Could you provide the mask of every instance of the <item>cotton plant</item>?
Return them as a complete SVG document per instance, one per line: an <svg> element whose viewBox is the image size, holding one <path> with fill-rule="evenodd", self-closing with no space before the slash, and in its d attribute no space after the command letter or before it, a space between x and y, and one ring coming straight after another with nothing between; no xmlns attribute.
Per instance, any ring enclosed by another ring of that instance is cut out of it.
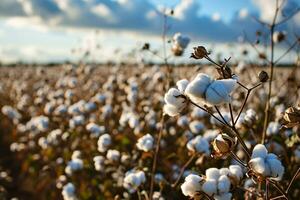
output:
<svg viewBox="0 0 300 200"><path fill-rule="evenodd" d="M71 160L68 162L66 167L65 168L65 173L70 176L75 172L80 170L83 169L83 160L79 157L81 157L81 152L77 150L72 153L72 155Z"/></svg>
<svg viewBox="0 0 300 200"><path fill-rule="evenodd" d="M77 200L78 198L76 196L75 192L75 188L74 184L70 183L67 183L67 184L63 186L62 191L62 195L64 199L65 200Z"/></svg>
<svg viewBox="0 0 300 200"><path fill-rule="evenodd" d="M210 147L209 143L206 138L205 138L200 135L199 135L194 138L190 140L189 141L186 146L189 151L196 153L203 153L207 155L210 155Z"/></svg>

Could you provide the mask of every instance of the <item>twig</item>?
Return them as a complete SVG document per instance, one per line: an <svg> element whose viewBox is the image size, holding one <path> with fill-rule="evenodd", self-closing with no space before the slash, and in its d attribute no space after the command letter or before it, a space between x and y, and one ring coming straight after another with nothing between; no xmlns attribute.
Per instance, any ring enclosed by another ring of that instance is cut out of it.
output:
<svg viewBox="0 0 300 200"><path fill-rule="evenodd" d="M181 169L179 174L176 180L171 186L171 187L175 188L178 184L185 170L194 159L195 158L197 154L195 152L183 166Z"/></svg>
<svg viewBox="0 0 300 200"><path fill-rule="evenodd" d="M286 193L288 193L291 186L294 181L297 177L300 172L300 166L297 171L294 175L287 188L285 192Z"/></svg>

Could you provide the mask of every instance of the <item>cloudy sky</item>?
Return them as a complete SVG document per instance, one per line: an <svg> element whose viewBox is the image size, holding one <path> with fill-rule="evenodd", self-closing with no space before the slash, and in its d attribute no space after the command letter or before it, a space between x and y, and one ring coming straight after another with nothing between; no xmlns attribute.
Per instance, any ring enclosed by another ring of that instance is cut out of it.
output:
<svg viewBox="0 0 300 200"><path fill-rule="evenodd" d="M169 31L169 37L178 32L191 37L191 43L185 54L190 53L193 45L204 45L211 49L215 55L221 53L225 56L231 55L237 59L241 56L240 49L249 48L249 44L240 44L237 39L245 32L251 40L255 40L255 31L263 29L262 25L253 20L253 16L265 22L270 22L273 16L276 0L151 0L0 0L0 61L5 62L14 62L18 61L33 62L57 62L69 60L77 62L88 48L92 53L88 59L97 61L116 60L128 60L127 54L133 50L139 48L145 42L149 42L156 50L161 48L162 17L160 11L166 8L174 9L174 15L168 19ZM287 43L292 43L294 39L294 34L300 35L300 12L286 24L277 28L287 31L290 36ZM300 0L287 0L279 19L294 12L300 5ZM151 54L137 53L134 59L151 59ZM278 54L283 53L288 44L283 44L277 46ZM296 52L286 57L284 61L293 60Z"/></svg>

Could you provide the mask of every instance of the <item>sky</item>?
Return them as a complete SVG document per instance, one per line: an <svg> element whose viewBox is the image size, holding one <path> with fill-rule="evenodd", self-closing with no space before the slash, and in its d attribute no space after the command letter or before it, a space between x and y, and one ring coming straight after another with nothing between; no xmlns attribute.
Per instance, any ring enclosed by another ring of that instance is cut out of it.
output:
<svg viewBox="0 0 300 200"><path fill-rule="evenodd" d="M236 60L241 59L241 51L247 47L252 57L256 56L247 43L241 43L240 39L244 32L250 40L255 40L255 30L263 30L262 26L253 19L253 17L265 22L270 22L274 14L275 0L138 0L0 0L0 61L4 63L13 63L18 61L43 63L50 62L78 61L83 59L86 51L90 50L90 55L84 59L88 61L103 61L150 60L158 59L153 55L137 51L145 42L149 42L154 50L161 50L162 44L161 38L162 28L162 21L161 10L174 9L174 15L167 20L169 28L168 33L168 38L172 38L173 33L179 32L190 38L191 42L182 58L175 60L174 62L186 61L194 46L203 45L212 50L213 55L231 56ZM300 35L300 11L287 23L277 28L286 31L289 36L287 42L276 46L276 51L280 56L295 38L295 34ZM279 16L279 20L292 13L300 6L300 0L286 0L283 9ZM282 59L287 62L295 59L296 51ZM129 56L131 52L135 52L134 57Z"/></svg>

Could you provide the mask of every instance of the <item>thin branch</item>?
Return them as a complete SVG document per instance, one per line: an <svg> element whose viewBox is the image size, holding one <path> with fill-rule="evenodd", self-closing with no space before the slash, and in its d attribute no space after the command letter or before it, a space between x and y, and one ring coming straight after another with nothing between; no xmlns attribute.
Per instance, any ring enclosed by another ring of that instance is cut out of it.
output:
<svg viewBox="0 0 300 200"><path fill-rule="evenodd" d="M297 177L300 172L300 166L297 171L294 175L287 188L285 192L286 193L288 193L290 188L294 181Z"/></svg>
<svg viewBox="0 0 300 200"><path fill-rule="evenodd" d="M178 184L185 170L190 164L194 159L195 158L197 154L195 152L183 166L181 169L179 174L176 180L171 186L171 187L175 188Z"/></svg>
<svg viewBox="0 0 300 200"><path fill-rule="evenodd" d="M299 41L297 40L282 54L279 58L276 59L278 60L274 61L274 65L275 65L286 55L297 45Z"/></svg>

